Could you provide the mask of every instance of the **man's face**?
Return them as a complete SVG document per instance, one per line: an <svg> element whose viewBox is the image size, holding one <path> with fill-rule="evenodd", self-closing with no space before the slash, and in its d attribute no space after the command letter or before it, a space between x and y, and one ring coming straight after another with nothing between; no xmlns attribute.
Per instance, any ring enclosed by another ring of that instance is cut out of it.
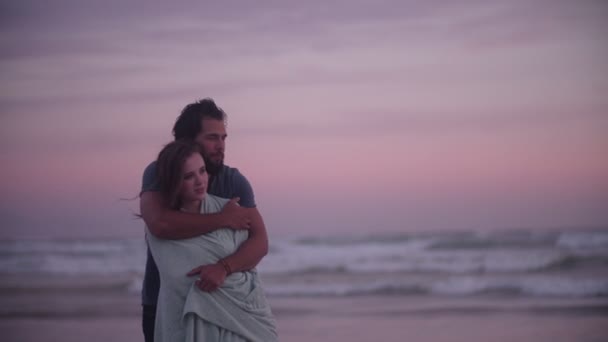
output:
<svg viewBox="0 0 608 342"><path fill-rule="evenodd" d="M227 136L225 125L223 121L209 118L204 118L201 122L201 130L194 140L202 149L204 159L209 173L213 174L218 172L223 165L225 146L225 140Z"/></svg>

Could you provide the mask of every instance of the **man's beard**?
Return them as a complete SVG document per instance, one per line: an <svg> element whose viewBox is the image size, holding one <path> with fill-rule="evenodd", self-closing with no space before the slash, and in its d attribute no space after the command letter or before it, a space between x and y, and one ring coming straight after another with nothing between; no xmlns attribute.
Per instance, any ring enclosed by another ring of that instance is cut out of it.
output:
<svg viewBox="0 0 608 342"><path fill-rule="evenodd" d="M223 167L224 163L223 162L223 155L219 162L215 162L205 157L204 160L206 165L206 169L209 174L211 175L215 175L219 173Z"/></svg>

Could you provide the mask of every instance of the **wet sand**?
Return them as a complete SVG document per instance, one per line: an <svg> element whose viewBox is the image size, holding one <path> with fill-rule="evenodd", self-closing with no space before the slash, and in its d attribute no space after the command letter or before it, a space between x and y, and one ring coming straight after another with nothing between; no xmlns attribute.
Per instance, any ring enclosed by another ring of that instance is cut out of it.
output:
<svg viewBox="0 0 608 342"><path fill-rule="evenodd" d="M474 341L608 341L608 299L542 298L529 299L488 296L474 298L415 296L314 297L308 298L269 297L277 322L281 341L297 342L312 341ZM140 325L140 305L137 291L129 290L131 280L108 277L86 278L42 278L12 276L0 278L0 335L4 341L26 342L33 341L143 341Z"/></svg>

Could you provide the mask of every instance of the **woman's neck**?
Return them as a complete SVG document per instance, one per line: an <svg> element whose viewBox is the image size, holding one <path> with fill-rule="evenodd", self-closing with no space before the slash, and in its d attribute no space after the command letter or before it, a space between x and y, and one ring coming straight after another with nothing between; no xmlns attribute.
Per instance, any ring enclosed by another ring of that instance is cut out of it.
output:
<svg viewBox="0 0 608 342"><path fill-rule="evenodd" d="M183 202L181 205L181 210L185 212L199 213L200 211L201 204L201 200L197 200L195 201Z"/></svg>

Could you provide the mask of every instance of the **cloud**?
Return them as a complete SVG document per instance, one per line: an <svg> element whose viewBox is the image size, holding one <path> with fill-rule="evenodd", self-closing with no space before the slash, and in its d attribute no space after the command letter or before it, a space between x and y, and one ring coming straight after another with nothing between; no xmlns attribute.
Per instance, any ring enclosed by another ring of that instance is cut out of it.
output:
<svg viewBox="0 0 608 342"><path fill-rule="evenodd" d="M40 196L42 204L68 188L83 203L91 188L105 194L136 186L141 169L170 137L170 128L181 107L198 98L212 96L230 115L231 155L258 175L268 175L267 164L258 161L272 158L279 164L299 167L302 173L281 175L303 193L332 185L356 191L358 182L376 177L377 165L386 165L394 173L369 186L394 195L419 179L432 188L436 177L446 177L458 191L469 185L484 188L508 174L510 181L531 184L560 168L566 170L560 181L572 180L574 189L597 179L603 166L597 161L606 142L607 83L604 38L607 5L593 1L428 1L220 2L189 1L178 6L145 2L59 0L51 2L26 0L2 3L0 11L0 70L4 78L0 86L0 148L6 171L28 182L23 189L10 180L0 184L13 192L50 190ZM310 178L310 166L331 165L334 169ZM37 157L44 161L47 179L38 178ZM270 175L262 183L271 188L279 176ZM425 193L423 187L414 195L432 198L440 191ZM362 152L370 159L362 166L358 160ZM516 193L492 193L487 196L516 196ZM522 172L533 161L531 174ZM76 200L65 198L68 209ZM489 160L496 163L489 168L482 163ZM568 165L580 165L580 173Z"/></svg>
<svg viewBox="0 0 608 342"><path fill-rule="evenodd" d="M551 7L543 1L507 3L498 2L462 1L455 4L385 1L379 3L339 1L327 2L322 6L274 2L253 5L245 2L236 7L226 4L188 3L186 9L159 5L141 7L116 1L94 5L62 0L50 7L41 2L29 1L8 13L19 13L1 37L7 48L0 64L4 75L14 81L2 84L0 102L9 105L89 102L165 97L186 94L194 89L225 94L261 87L271 91L285 87L361 84L365 82L404 85L409 88L435 86L452 80L485 83L493 77L512 77L512 69L527 66L515 64L524 57L503 49L532 44L529 38L535 36L533 44L559 39L576 21L563 13L572 7L559 2ZM508 64L499 58L505 72L501 73L490 63L497 63L496 55L478 54L481 47L487 50L490 45L512 61ZM580 16L591 15L585 11L578 10Z"/></svg>

